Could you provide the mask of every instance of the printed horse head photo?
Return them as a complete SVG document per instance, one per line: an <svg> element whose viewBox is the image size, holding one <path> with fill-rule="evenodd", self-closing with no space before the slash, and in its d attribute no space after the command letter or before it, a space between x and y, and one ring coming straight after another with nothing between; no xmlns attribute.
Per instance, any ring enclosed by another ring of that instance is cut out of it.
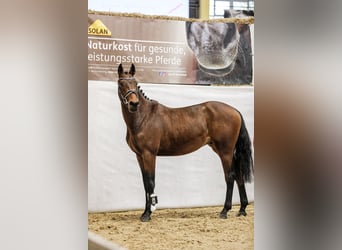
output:
<svg viewBox="0 0 342 250"><path fill-rule="evenodd" d="M193 22L187 21L186 27L187 42L195 57L198 65L197 82L201 84L212 83L239 84L247 84L251 83L252 77L252 56L250 30L248 24L240 24L229 22ZM248 15L253 15L255 13L225 10L225 18L236 17L244 17Z"/></svg>

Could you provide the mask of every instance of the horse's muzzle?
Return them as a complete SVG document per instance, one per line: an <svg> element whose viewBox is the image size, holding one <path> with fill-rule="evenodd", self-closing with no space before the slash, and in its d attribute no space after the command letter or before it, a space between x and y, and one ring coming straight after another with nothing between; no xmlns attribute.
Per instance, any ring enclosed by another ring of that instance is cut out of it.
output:
<svg viewBox="0 0 342 250"><path fill-rule="evenodd" d="M130 106L128 108L130 112L136 112L138 108L139 104L139 101L136 102L130 101L128 105Z"/></svg>

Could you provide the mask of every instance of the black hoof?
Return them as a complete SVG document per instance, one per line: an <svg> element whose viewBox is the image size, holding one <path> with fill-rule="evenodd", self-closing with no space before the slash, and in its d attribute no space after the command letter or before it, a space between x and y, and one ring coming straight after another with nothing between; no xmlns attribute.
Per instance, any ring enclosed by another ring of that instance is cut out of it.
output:
<svg viewBox="0 0 342 250"><path fill-rule="evenodd" d="M140 217L140 220L143 222L147 222L151 220L151 219L150 215L144 214Z"/></svg>
<svg viewBox="0 0 342 250"><path fill-rule="evenodd" d="M221 212L220 214L220 218L223 219L227 219L227 212Z"/></svg>
<svg viewBox="0 0 342 250"><path fill-rule="evenodd" d="M248 214L244 211L239 211L237 215L236 216L238 217L242 215L245 216Z"/></svg>

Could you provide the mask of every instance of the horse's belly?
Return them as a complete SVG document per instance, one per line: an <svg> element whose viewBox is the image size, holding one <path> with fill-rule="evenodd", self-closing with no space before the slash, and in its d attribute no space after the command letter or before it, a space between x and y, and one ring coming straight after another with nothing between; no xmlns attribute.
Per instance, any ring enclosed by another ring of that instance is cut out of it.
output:
<svg viewBox="0 0 342 250"><path fill-rule="evenodd" d="M208 143L206 138L197 138L189 141L180 141L169 143L161 143L161 144L158 151L158 155L161 156L171 156L188 154L197 150Z"/></svg>

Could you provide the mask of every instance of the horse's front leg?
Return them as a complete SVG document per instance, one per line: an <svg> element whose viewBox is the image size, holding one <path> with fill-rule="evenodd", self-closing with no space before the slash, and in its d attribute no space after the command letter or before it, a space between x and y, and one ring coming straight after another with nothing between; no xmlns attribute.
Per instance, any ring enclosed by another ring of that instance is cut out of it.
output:
<svg viewBox="0 0 342 250"><path fill-rule="evenodd" d="M154 194L155 180L155 164L156 156L152 154L148 153L144 153L140 155L137 154L137 158L141 169L143 180L145 191L145 195L146 201L145 206L145 210L141 216L140 219L141 221L146 222L150 220L152 211L154 211L156 203L157 203L157 198Z"/></svg>

